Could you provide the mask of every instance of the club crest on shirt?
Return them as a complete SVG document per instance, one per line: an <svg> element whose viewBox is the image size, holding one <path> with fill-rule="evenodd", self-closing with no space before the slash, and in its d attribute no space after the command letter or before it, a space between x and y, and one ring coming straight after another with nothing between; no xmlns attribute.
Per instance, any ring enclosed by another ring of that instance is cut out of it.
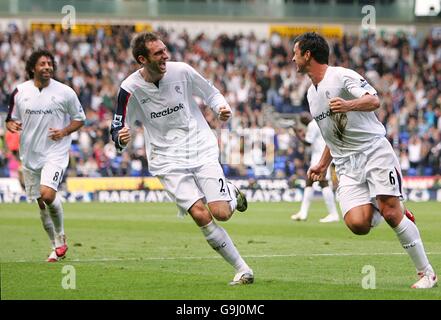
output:
<svg viewBox="0 0 441 320"><path fill-rule="evenodd" d="M180 86L175 86L175 91L180 94L182 94Z"/></svg>
<svg viewBox="0 0 441 320"><path fill-rule="evenodd" d="M327 90L326 89L325 94L328 99L331 99L331 95L329 91Z"/></svg>

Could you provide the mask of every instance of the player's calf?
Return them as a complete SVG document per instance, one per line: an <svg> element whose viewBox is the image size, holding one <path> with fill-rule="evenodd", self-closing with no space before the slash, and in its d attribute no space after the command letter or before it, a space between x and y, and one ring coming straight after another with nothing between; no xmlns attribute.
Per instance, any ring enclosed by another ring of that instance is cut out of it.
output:
<svg viewBox="0 0 441 320"><path fill-rule="evenodd" d="M223 201L216 201L208 204L208 206L212 215L216 220L221 221L226 221L230 219L232 215L232 212L228 203L229 202Z"/></svg>
<svg viewBox="0 0 441 320"><path fill-rule="evenodd" d="M210 213L202 201L203 200L198 200L188 211L191 216L198 226L204 226L211 222L212 218Z"/></svg>

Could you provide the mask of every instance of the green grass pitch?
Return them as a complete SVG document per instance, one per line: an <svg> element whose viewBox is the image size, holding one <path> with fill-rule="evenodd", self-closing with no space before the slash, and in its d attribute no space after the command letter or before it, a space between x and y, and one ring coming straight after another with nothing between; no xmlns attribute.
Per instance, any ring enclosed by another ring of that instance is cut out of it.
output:
<svg viewBox="0 0 441 320"><path fill-rule="evenodd" d="M441 287L420 291L409 288L417 280L413 265L399 243L394 233L385 222L365 236L354 236L343 223L322 224L317 221L326 214L323 202L312 202L309 219L305 222L292 222L289 216L299 208L300 203L251 203L246 213L236 213L229 222L220 223L228 232L241 253L256 274L254 285L232 287L228 285L234 274L234 270L209 247L200 231L189 216L182 219L176 217L177 209L173 203L114 203L110 204L88 203L65 203L65 226L69 247L67 258L61 262L49 264L44 262L49 250L47 237L41 225L38 208L35 204L0 204L1 299L81 299L214 300L239 300L368 299L441 299ZM429 257L435 269L441 270L441 202L407 203L413 211ZM75 273L75 289L63 289L63 277L73 276L72 272L63 273L64 266L73 266ZM364 289L362 284L366 275L375 280L375 289ZM362 272L364 266L372 266L369 273Z"/></svg>

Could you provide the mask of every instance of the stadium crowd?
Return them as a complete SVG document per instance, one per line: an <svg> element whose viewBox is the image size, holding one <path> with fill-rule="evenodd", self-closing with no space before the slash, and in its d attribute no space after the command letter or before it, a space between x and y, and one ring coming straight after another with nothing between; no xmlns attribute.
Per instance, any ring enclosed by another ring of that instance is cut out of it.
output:
<svg viewBox="0 0 441 320"><path fill-rule="evenodd" d="M276 114L289 117L308 110L306 92L310 84L308 77L296 73L292 59L293 38L283 38L276 34L265 40L258 40L254 34L229 36L222 34L212 39L202 33L193 39L186 31L160 30L161 34L174 60L188 62L222 91L234 111L234 117L228 124L221 124L211 110L201 104L203 112L212 128L217 131L220 141L223 165L227 176L246 176L250 178L263 175L274 177L303 176L308 166L308 151L295 136L292 130L274 120ZM111 37L100 29L85 36L74 36L67 32L47 31L20 31L14 28L0 34L0 80L2 84L0 94L0 177L17 177L20 165L18 157L19 138L5 130L4 121L7 112L9 95L17 84L25 80L25 61L33 49L43 47L54 52L58 66L56 78L74 89L78 95L87 116L86 124L79 132L74 134L68 176L149 176L142 128L133 128L135 133L130 147L119 155L109 137L109 127L120 81L138 68L131 54L130 41L134 32L131 26L113 26ZM381 106L377 113L380 120L387 128L387 134L398 155L405 175L441 175L441 39L435 39L428 35L424 38L401 34L388 37L362 36L345 36L341 39L330 39L331 55L329 64L351 68L363 75L379 91Z"/></svg>

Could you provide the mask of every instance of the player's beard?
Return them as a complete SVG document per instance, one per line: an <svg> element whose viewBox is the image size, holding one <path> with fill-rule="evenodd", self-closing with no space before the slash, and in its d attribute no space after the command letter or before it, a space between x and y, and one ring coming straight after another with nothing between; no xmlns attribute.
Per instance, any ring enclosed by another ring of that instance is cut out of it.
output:
<svg viewBox="0 0 441 320"><path fill-rule="evenodd" d="M53 70L44 70L46 71L42 71L35 74L35 78L39 81L43 83L45 83L49 81L53 76L54 73Z"/></svg>
<svg viewBox="0 0 441 320"><path fill-rule="evenodd" d="M165 74L166 72L166 61L162 62L158 62L157 67L159 75L160 74Z"/></svg>
<svg viewBox="0 0 441 320"><path fill-rule="evenodd" d="M300 65L301 64L297 64L297 72L301 74L306 74L307 72L306 68L306 64Z"/></svg>
<svg viewBox="0 0 441 320"><path fill-rule="evenodd" d="M164 61L164 67L161 67L161 62L155 62L157 63L152 63L148 65L147 69L149 74L154 75L164 75L166 72L166 66Z"/></svg>

